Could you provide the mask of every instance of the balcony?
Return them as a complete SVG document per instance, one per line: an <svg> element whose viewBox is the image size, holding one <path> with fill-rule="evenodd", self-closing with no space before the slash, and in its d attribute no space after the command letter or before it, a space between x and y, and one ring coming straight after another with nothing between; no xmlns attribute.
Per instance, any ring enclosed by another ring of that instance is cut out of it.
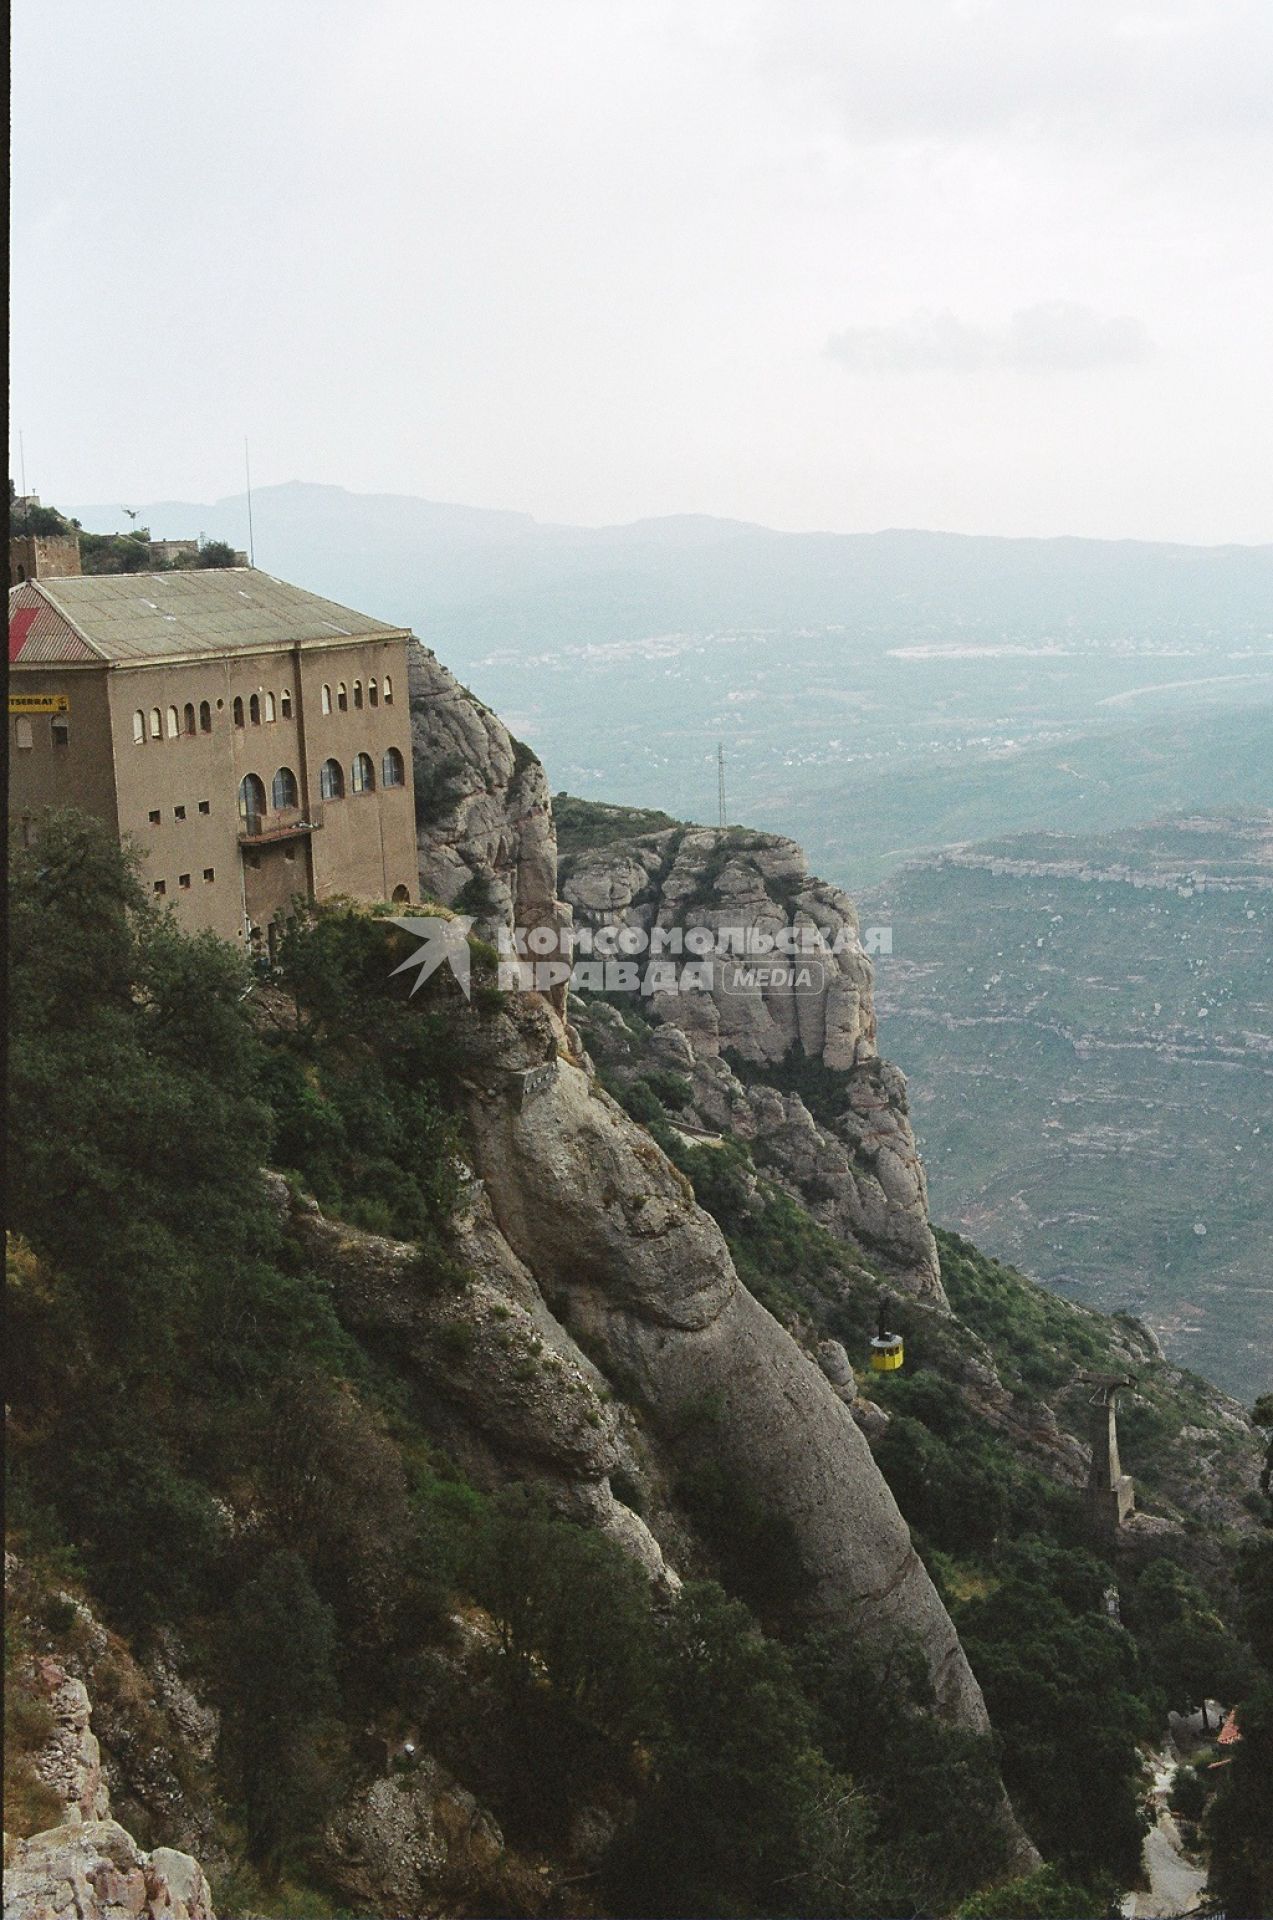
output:
<svg viewBox="0 0 1273 1920"><path fill-rule="evenodd" d="M293 808L261 814L257 813L241 814L238 835L240 845L257 846L300 838L322 828L322 804L305 809Z"/></svg>

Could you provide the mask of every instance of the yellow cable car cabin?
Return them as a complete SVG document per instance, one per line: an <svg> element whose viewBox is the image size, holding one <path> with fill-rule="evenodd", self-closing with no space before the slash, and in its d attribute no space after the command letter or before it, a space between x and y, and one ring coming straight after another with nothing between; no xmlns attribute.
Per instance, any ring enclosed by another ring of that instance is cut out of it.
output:
<svg viewBox="0 0 1273 1920"><path fill-rule="evenodd" d="M890 1333L875 1336L870 1343L869 1366L872 1371L882 1373L900 1369L904 1361L904 1343L901 1335Z"/></svg>
<svg viewBox="0 0 1273 1920"><path fill-rule="evenodd" d="M886 1296L881 1296L879 1307L878 1332L869 1344L868 1362L870 1370L877 1373L884 1373L899 1370L904 1364L904 1343L901 1335L889 1330L887 1324L888 1301Z"/></svg>

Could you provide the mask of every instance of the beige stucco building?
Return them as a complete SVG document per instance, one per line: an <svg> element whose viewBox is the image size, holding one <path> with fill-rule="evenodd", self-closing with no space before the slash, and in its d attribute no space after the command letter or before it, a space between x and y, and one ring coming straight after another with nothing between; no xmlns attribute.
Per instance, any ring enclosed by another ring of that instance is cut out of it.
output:
<svg viewBox="0 0 1273 1920"><path fill-rule="evenodd" d="M295 897L414 901L418 885L407 683L408 632L347 609L248 567L123 575L82 575L31 580L10 590L10 808L19 830L35 834L43 808L70 805L98 815L142 852L145 883L192 929L204 928L263 950L271 948Z"/></svg>

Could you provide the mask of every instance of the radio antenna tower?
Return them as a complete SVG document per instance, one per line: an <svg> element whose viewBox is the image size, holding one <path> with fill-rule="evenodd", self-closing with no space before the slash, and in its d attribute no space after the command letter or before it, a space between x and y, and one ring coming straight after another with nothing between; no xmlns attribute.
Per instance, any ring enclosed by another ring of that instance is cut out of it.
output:
<svg viewBox="0 0 1273 1920"><path fill-rule="evenodd" d="M245 434L244 446L247 514L249 538L249 560L251 567L255 567L250 459L248 438Z"/></svg>
<svg viewBox="0 0 1273 1920"><path fill-rule="evenodd" d="M725 773L725 760L723 742L718 742L718 826L723 829L727 826Z"/></svg>

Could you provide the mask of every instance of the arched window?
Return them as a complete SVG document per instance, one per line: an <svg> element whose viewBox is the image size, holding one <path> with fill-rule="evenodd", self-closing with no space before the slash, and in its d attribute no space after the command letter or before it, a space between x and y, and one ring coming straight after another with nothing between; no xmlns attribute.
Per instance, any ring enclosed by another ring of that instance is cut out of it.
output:
<svg viewBox="0 0 1273 1920"><path fill-rule="evenodd" d="M378 683L376 677L370 677L368 684L368 696L369 704L373 709L379 705L379 692Z"/></svg>
<svg viewBox="0 0 1273 1920"><path fill-rule="evenodd" d="M133 741L138 744L144 743L146 735L146 722L144 710L136 710L133 716Z"/></svg>
<svg viewBox="0 0 1273 1920"><path fill-rule="evenodd" d="M238 798L238 806L240 817L249 823L260 818L265 813L266 807L265 789L262 781L255 774L247 774L240 783Z"/></svg>
<svg viewBox="0 0 1273 1920"><path fill-rule="evenodd" d="M386 674L383 679L383 697L386 705L391 705L393 702L393 690L391 677Z"/></svg>
<svg viewBox="0 0 1273 1920"><path fill-rule="evenodd" d="M259 696L254 693L249 700L249 717L253 726L261 724L261 708Z"/></svg>
<svg viewBox="0 0 1273 1920"><path fill-rule="evenodd" d="M160 707L156 707L151 710L150 723L150 735L153 740L160 740L162 736L162 715Z"/></svg>
<svg viewBox="0 0 1273 1920"><path fill-rule="evenodd" d="M272 805L275 811L281 811L299 806L296 776L289 768L283 767L276 771L272 784Z"/></svg>
<svg viewBox="0 0 1273 1920"><path fill-rule="evenodd" d="M267 691L265 695L265 708L264 717L267 724L276 721L276 704L273 692Z"/></svg>
<svg viewBox="0 0 1273 1920"><path fill-rule="evenodd" d="M411 897L408 887L404 885L398 885L392 892L392 903L401 905L409 904Z"/></svg>
<svg viewBox="0 0 1273 1920"><path fill-rule="evenodd" d="M361 710L363 706L363 688L361 680L355 680L353 688L353 705L355 710Z"/></svg>
<svg viewBox="0 0 1273 1920"><path fill-rule="evenodd" d="M180 729L178 710L175 706L169 706L167 713L167 731L169 740L178 737Z"/></svg>
<svg viewBox="0 0 1273 1920"><path fill-rule="evenodd" d="M212 729L212 716L210 704L207 700L200 703L199 712L199 722L200 732L210 733Z"/></svg>
<svg viewBox="0 0 1273 1920"><path fill-rule="evenodd" d="M390 747L383 756L381 778L383 787L397 787L405 784L404 758L398 749Z"/></svg>
<svg viewBox="0 0 1273 1920"><path fill-rule="evenodd" d="M282 720L287 721L292 718L292 699L290 690L284 689L280 697L280 712Z"/></svg>
<svg viewBox="0 0 1273 1920"><path fill-rule="evenodd" d="M323 714L330 714L332 710L332 698L330 685L323 684L321 694L321 709Z"/></svg>
<svg viewBox="0 0 1273 1920"><path fill-rule="evenodd" d="M238 728L243 728L245 723L244 712L244 704L241 697L235 696L233 703L233 725Z"/></svg>
<svg viewBox="0 0 1273 1920"><path fill-rule="evenodd" d="M196 731L196 715L194 705L186 702L183 712L183 730L186 735L194 735Z"/></svg>
<svg viewBox="0 0 1273 1920"><path fill-rule="evenodd" d="M339 710L343 712L348 710L348 697L346 683L340 682L337 688L337 705Z"/></svg>
<svg viewBox="0 0 1273 1920"><path fill-rule="evenodd" d="M354 794L369 792L374 790L374 771L370 756L365 753L359 753L355 758L352 768L351 788Z"/></svg>
<svg viewBox="0 0 1273 1920"><path fill-rule="evenodd" d="M323 763L320 773L320 795L325 800L336 800L342 798L344 794L343 772L339 763L332 758Z"/></svg>

